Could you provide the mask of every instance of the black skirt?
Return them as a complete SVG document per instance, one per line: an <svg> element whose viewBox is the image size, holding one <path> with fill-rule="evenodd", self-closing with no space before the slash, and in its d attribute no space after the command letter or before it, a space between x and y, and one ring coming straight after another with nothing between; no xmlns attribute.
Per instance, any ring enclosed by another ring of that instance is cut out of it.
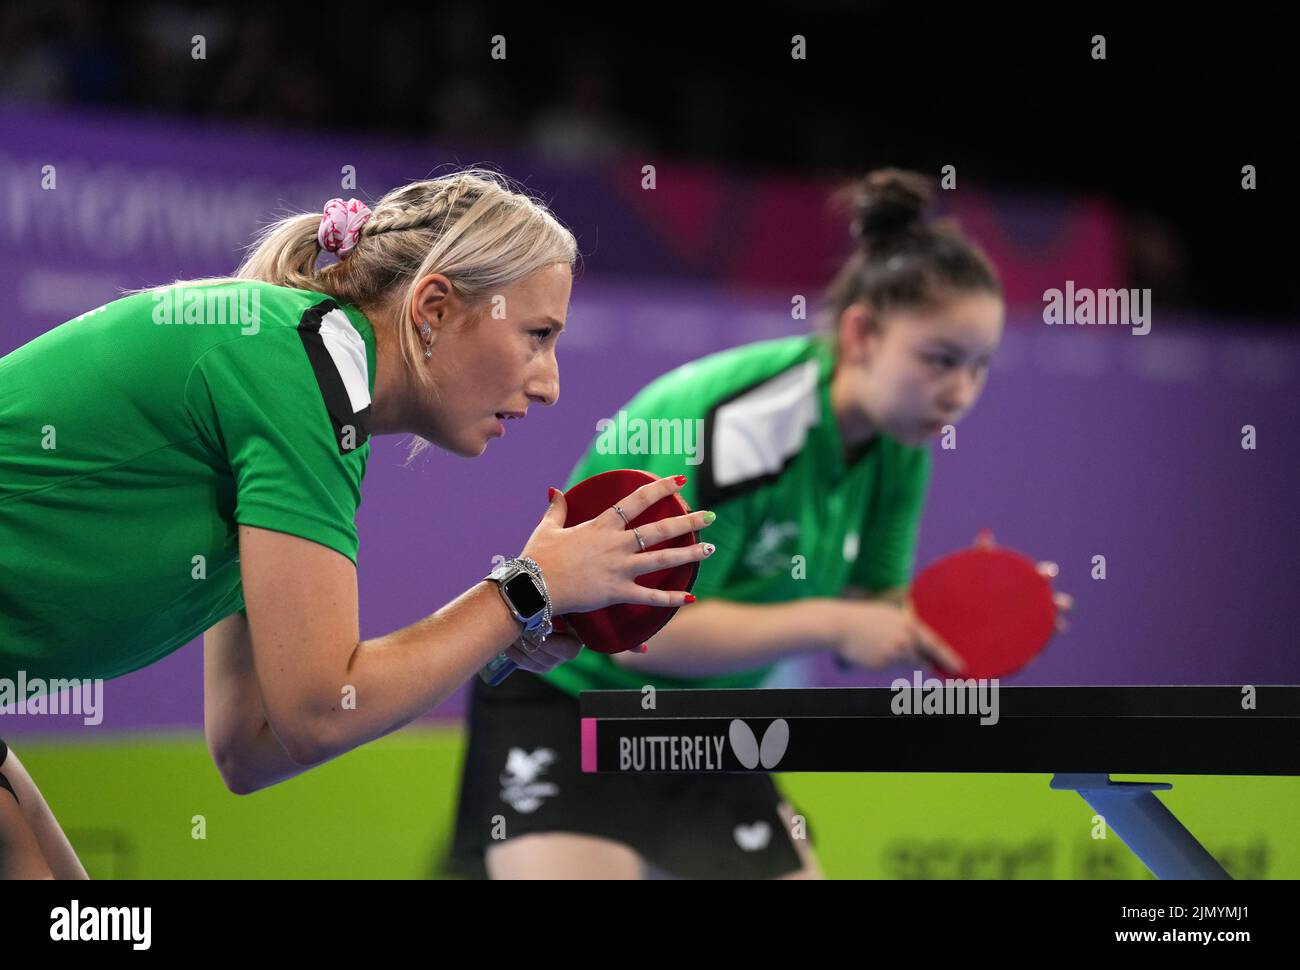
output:
<svg viewBox="0 0 1300 970"><path fill-rule="evenodd" d="M802 862L777 808L783 797L766 774L594 774L581 772L578 699L522 669L494 689L475 679L468 717L468 738L450 866L452 875L483 878L486 848L500 841L528 834L560 832L594 835L626 845L661 873L683 878L772 878L800 870Z"/></svg>

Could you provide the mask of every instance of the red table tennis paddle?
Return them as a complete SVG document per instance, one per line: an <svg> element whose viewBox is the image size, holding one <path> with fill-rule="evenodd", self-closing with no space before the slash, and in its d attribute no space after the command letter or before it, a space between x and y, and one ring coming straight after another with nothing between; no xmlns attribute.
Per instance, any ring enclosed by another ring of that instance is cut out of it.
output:
<svg viewBox="0 0 1300 970"><path fill-rule="evenodd" d="M945 641L967 664L961 672L939 671L967 678L988 679L1004 677L1022 668L1043 650L1055 632L1056 610L1050 580L1039 572L1034 560L1008 549L989 545L965 549L941 558L916 575L909 594L914 614Z"/></svg>
<svg viewBox="0 0 1300 970"><path fill-rule="evenodd" d="M567 614L552 620L555 632L574 634L588 649L610 654L636 648L663 628L676 612L677 607L660 607L642 604L616 604L595 611ZM647 472L633 469L620 469L598 474L578 483L564 493L567 510L565 528L572 527L597 517L641 487L660 478ZM638 585L665 590L690 591L700 570L698 561L636 576ZM654 503L625 527L630 529L689 513L690 508L677 492ZM482 669L479 676L493 687L510 675L517 665L503 652ZM689 546L699 541L697 533L693 531L646 548L646 552Z"/></svg>

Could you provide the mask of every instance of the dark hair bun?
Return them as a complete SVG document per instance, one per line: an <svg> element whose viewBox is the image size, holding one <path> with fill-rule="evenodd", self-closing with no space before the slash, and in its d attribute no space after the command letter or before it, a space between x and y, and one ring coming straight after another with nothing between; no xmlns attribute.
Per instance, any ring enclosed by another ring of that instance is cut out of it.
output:
<svg viewBox="0 0 1300 970"><path fill-rule="evenodd" d="M852 234L870 249L908 234L923 223L923 214L930 197L930 182L924 175L897 169L885 169L872 172L865 176L857 188Z"/></svg>

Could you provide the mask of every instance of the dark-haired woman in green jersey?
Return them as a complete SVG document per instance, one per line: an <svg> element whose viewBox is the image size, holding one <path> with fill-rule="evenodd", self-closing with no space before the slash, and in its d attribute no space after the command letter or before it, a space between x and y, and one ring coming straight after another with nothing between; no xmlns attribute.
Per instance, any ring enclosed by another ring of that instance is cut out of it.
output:
<svg viewBox="0 0 1300 970"><path fill-rule="evenodd" d="M890 170L871 174L856 188L855 251L829 288L826 332L745 345L686 364L651 383L622 408L618 423L700 422L703 448L695 455L620 452L614 427L594 442L572 472L571 483L605 470L630 466L690 476L683 495L690 505L717 513L709 535L718 552L700 565L695 606L679 613L643 652L607 656L590 651L542 676L519 673L495 689L475 684L454 854L458 869L504 878L813 877L820 871L807 842L791 835L792 812L767 775L590 775L580 771L577 693L587 689L761 687L778 661L820 650L866 668L959 662L904 606L930 470L927 441L968 414L981 392L1004 325L1000 284L988 259L954 228L925 220L926 179Z"/></svg>

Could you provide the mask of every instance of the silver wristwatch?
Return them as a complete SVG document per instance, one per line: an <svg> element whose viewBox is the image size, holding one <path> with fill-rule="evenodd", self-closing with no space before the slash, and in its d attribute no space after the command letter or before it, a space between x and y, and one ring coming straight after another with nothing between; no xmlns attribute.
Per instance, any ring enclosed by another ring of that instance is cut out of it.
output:
<svg viewBox="0 0 1300 970"><path fill-rule="evenodd" d="M552 633L552 613L549 593L537 563L527 556L504 561L484 578L497 584L501 595L512 615L523 627L522 636L528 641L536 643L544 639Z"/></svg>

